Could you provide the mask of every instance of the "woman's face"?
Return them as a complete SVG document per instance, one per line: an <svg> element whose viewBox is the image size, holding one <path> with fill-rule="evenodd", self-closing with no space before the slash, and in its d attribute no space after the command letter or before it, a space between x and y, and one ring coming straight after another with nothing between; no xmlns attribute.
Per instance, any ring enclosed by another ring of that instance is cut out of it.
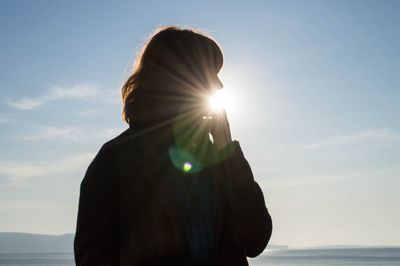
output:
<svg viewBox="0 0 400 266"><path fill-rule="evenodd" d="M223 88L223 84L219 78L218 75L218 74L217 72L213 78L212 84L216 84L212 87L215 89L221 89Z"/></svg>

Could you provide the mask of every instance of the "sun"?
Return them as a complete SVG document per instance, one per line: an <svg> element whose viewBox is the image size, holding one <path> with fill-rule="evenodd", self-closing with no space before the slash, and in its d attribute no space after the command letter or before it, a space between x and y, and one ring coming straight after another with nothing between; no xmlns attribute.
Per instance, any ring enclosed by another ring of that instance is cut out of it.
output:
<svg viewBox="0 0 400 266"><path fill-rule="evenodd" d="M229 95L226 90L222 89L219 89L211 95L209 96L208 100L208 104L209 108L212 112L216 112L224 110L230 109L231 105L231 100Z"/></svg>

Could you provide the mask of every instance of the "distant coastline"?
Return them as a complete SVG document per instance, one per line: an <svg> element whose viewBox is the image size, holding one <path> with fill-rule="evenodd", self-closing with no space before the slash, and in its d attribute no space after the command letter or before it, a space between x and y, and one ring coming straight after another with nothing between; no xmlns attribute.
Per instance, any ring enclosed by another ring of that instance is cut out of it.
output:
<svg viewBox="0 0 400 266"><path fill-rule="evenodd" d="M73 244L74 234L70 233L61 235L53 235L39 234L15 232L2 232L0 235L0 254L11 253L73 253ZM307 249L310 250L321 249L355 249L378 248L397 248L397 246L375 246L353 245L327 245L303 247L297 247L285 245L276 245L272 244L267 246L267 250Z"/></svg>

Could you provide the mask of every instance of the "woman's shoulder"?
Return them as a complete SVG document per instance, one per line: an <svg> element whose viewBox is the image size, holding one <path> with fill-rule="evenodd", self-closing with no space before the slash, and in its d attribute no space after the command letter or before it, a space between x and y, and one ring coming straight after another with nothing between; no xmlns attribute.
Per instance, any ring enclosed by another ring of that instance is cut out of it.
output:
<svg viewBox="0 0 400 266"><path fill-rule="evenodd" d="M131 128L128 128L121 133L117 136L109 140L102 145L98 153L104 155L114 161L119 161L119 164L127 160L131 163L136 162L142 162L145 157L146 159L148 154L151 149L152 143L156 140L152 140L148 137L138 133Z"/></svg>
<svg viewBox="0 0 400 266"><path fill-rule="evenodd" d="M132 133L132 132L131 128L127 128L129 129L126 129L117 136L109 140L102 145L101 149L103 149L105 150L113 147L116 146L127 139Z"/></svg>
<svg viewBox="0 0 400 266"><path fill-rule="evenodd" d="M113 153L117 151L122 151L127 149L134 150L138 150L141 142L136 135L132 128L128 128L122 132L117 136L109 140L102 145L99 151L100 152L104 153L108 153L112 152ZM132 147L136 146L136 148Z"/></svg>
<svg viewBox="0 0 400 266"><path fill-rule="evenodd" d="M143 151L133 133L131 129L129 128L122 132L117 136L109 140L102 145L90 163L88 168L88 172L98 172L105 171L105 169L117 169L126 162L131 165L134 162L140 162L142 157Z"/></svg>

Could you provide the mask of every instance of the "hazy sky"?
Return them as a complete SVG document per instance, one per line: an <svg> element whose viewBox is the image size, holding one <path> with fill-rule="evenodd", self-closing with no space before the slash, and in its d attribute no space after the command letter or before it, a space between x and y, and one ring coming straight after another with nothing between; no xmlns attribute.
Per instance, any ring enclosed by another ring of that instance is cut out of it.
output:
<svg viewBox="0 0 400 266"><path fill-rule="evenodd" d="M157 25L173 24L198 27L207 31L217 39L223 49L225 60L221 80L234 97L235 107L229 114L233 137L239 141L252 167L256 180L262 188L275 225L271 243L298 246L341 244L384 245L400 245L400 122L400 52L400 1L206 1L107 1L0 1L0 18L0 231L15 231L56 234L74 232L80 184L88 165L102 144L127 128L121 119L120 86L129 75L136 51Z"/></svg>

